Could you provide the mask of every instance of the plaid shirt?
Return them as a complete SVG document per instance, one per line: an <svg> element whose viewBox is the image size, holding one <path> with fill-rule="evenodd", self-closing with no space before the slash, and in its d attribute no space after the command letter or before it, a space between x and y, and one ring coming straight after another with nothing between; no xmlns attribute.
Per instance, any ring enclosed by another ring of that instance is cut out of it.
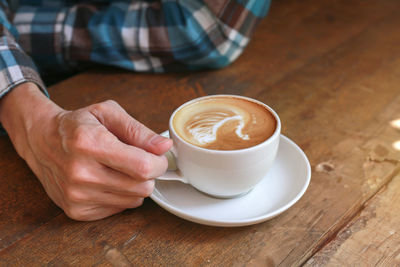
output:
<svg viewBox="0 0 400 267"><path fill-rule="evenodd" d="M90 1L64 0L21 0L8 4L6 0L0 0L0 97L18 84L28 81L36 83L47 94L45 87L38 73L46 73L51 70L68 71L92 63L111 65L135 71L158 72L218 68L228 65L239 56L248 42L255 25L267 12L271 0L118 0L114 1L98 0Z"/></svg>

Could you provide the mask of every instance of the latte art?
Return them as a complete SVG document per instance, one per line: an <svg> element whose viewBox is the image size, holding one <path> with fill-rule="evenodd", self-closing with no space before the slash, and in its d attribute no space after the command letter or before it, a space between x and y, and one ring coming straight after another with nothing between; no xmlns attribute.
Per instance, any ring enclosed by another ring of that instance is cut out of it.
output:
<svg viewBox="0 0 400 267"><path fill-rule="evenodd" d="M273 134L276 128L276 121L274 117L268 109L262 105L246 99L227 96L217 96L206 98L189 104L180 109L175 115L173 119L173 126L179 136L191 144L204 148L218 150L236 150L251 147L263 142Z"/></svg>
<svg viewBox="0 0 400 267"><path fill-rule="evenodd" d="M241 133L245 125L242 116L238 115L232 115L225 112L206 112L195 116L193 122L188 124L186 128L192 135L197 142L203 145L211 143L216 141L217 137L218 130L226 123L230 121L238 121L235 131L236 135L243 140L249 140L249 135Z"/></svg>

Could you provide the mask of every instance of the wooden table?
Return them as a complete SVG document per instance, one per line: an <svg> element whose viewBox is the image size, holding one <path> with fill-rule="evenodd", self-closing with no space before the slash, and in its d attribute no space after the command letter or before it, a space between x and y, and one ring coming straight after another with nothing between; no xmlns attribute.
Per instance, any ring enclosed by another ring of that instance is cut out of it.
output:
<svg viewBox="0 0 400 267"><path fill-rule="evenodd" d="M73 109L108 99L115 99L133 116L158 132L166 130L170 113L178 106L188 100L200 96L219 93L239 94L256 98L269 104L280 114L283 124L282 132L300 146L308 156L313 170L311 184L303 198L286 212L271 220L257 225L235 228L222 228L200 225L180 219L161 208L148 198L142 207L96 222L79 222L70 220L50 200L33 174L15 152L7 137L0 137L0 265L47 265L162 266L295 266L304 264L308 266L370 266L374 265L389 266L400 265L400 10L400 2L396 0L302 0L281 0L273 2L269 16L259 26L248 48L234 64L222 70L179 74L137 74L114 69L93 70L73 77L50 88L51 97L64 108Z"/></svg>

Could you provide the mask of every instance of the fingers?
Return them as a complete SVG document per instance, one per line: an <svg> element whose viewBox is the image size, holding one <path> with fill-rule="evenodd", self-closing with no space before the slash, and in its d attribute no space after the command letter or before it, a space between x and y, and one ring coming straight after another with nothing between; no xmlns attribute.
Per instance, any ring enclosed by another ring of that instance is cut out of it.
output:
<svg viewBox="0 0 400 267"><path fill-rule="evenodd" d="M110 150L104 150L97 155L98 161L107 166L115 170L117 170L130 176L135 179L142 181L156 178L164 174L168 166L168 162L165 156L158 156L147 152L139 148L133 147L129 147L125 145L116 145Z"/></svg>
<svg viewBox="0 0 400 267"><path fill-rule="evenodd" d="M141 148L157 155L161 155L167 152L172 146L172 140L161 136L157 134L133 118L117 103L109 100L105 102L93 105L90 110L92 113L105 127L122 141L127 144Z"/></svg>
<svg viewBox="0 0 400 267"><path fill-rule="evenodd" d="M64 193L66 201L65 202L72 206L77 205L83 204L86 206L91 205L95 205L109 207L115 207L123 209L130 208L134 208L139 206L142 204L144 197L141 197L129 195L124 195L103 191L98 190L94 188L83 186L79 187L75 186L72 186L67 188L67 189Z"/></svg>
<svg viewBox="0 0 400 267"><path fill-rule="evenodd" d="M142 197L142 198L150 196L153 191L154 187L154 179L139 181L123 173L114 170L105 166L98 164L98 166L93 166L90 170L84 171L78 171L74 177L70 177L65 183L67 183L73 186L80 187L84 186L89 187L95 188L96 190L114 193L129 196L138 197Z"/></svg>
<svg viewBox="0 0 400 267"><path fill-rule="evenodd" d="M129 189L120 193L107 192L105 189L112 189L114 185L108 183L113 179L122 179L112 172L108 181L104 181L100 177L98 185L95 179L91 182L85 181L86 184L76 183L74 184L72 180L66 181L60 179L50 188L50 180L54 180L51 172L46 172L46 175L40 179L47 192L52 199L59 207L63 209L67 216L74 220L89 221L101 219L120 212L128 208L135 208L141 206L145 197L151 194L154 187L154 181L149 181L138 184L133 188L134 183L127 186ZM106 171L102 177L109 175ZM91 177L96 177L95 174Z"/></svg>
<svg viewBox="0 0 400 267"><path fill-rule="evenodd" d="M70 218L74 220L81 221L93 221L102 219L118 213L126 209L124 208L110 207L96 206L98 205L88 206L83 206L78 205L74 206L70 206L63 209L66 215Z"/></svg>
<svg viewBox="0 0 400 267"><path fill-rule="evenodd" d="M86 165L88 160L82 160L83 158L92 159L105 165L128 175L133 178L141 181L158 177L166 171L168 164L167 159L163 156L159 156L148 152L138 147L128 145L122 142L101 125L94 127L78 127L73 134L74 138L66 138L64 142L64 149L74 156L69 165L65 167L67 171L74 172L78 171L82 167L75 162L81 162Z"/></svg>
<svg viewBox="0 0 400 267"><path fill-rule="evenodd" d="M71 184L65 183L64 181L60 181L61 189L63 197L61 206L67 215L69 217L76 220L82 220L84 221L100 219L114 214L129 208L135 208L141 206L145 197L149 195L154 187L154 181L149 181L142 183L144 185L138 185L138 188L145 188L145 189L136 193L122 194L105 191L91 185Z"/></svg>
<svg viewBox="0 0 400 267"><path fill-rule="evenodd" d="M60 120L58 131L61 139L57 144L59 148L58 153L63 160L55 161L52 171L54 182L53 187L59 187L59 191L52 189L56 195L52 199L56 200L57 205L61 206L68 216L77 220L93 220L103 218L126 209L140 206L144 198L150 195L154 188L154 179L162 175L168 167L168 161L163 154L171 148L172 140L159 136L127 114L119 105L112 101L108 101L74 112L66 113Z"/></svg>
<svg viewBox="0 0 400 267"><path fill-rule="evenodd" d="M165 156L158 156L136 147L126 145L120 142L115 142L112 144L108 144L104 141L104 146L98 149L95 158L101 163L113 169L128 175L137 180L142 181L159 177L165 172L168 166L168 162Z"/></svg>

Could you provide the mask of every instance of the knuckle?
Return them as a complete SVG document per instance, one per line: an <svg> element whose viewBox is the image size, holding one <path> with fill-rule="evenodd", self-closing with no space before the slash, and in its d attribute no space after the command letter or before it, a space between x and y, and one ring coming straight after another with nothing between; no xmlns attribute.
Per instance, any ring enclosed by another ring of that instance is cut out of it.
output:
<svg viewBox="0 0 400 267"><path fill-rule="evenodd" d="M93 138L95 140L96 140L101 143L109 144L109 142L118 140L115 136L111 135L108 131L97 129L97 130L92 132ZM94 151L96 151L95 149Z"/></svg>
<svg viewBox="0 0 400 267"><path fill-rule="evenodd" d="M81 203L85 201L86 199L84 195L78 190L75 188L70 186L70 187L65 188L64 192L64 196L67 203Z"/></svg>
<svg viewBox="0 0 400 267"><path fill-rule="evenodd" d="M74 220L81 221L85 220L86 216L82 210L74 206L70 206L66 208L65 207L64 211L66 215L70 218Z"/></svg>
<svg viewBox="0 0 400 267"><path fill-rule="evenodd" d="M145 126L141 123L135 120L130 120L126 127L127 127L126 129L128 136L131 136L134 140L139 139L140 136L142 136L145 129Z"/></svg>
<svg viewBox="0 0 400 267"><path fill-rule="evenodd" d="M86 152L90 149L91 145L91 139L89 136L88 130L86 127L82 125L78 125L74 130L70 144L70 149L71 147L73 151L82 152Z"/></svg>
<svg viewBox="0 0 400 267"><path fill-rule="evenodd" d="M168 167L168 160L166 156L164 154L161 158L160 156L161 159L160 172L158 176L161 176L162 175L167 171Z"/></svg>
<svg viewBox="0 0 400 267"><path fill-rule="evenodd" d="M137 174L142 178L146 180L146 179L151 178L152 168L153 170L152 162L149 156L146 155L142 157L140 161L137 165Z"/></svg>
<svg viewBox="0 0 400 267"><path fill-rule="evenodd" d="M107 105L113 107L120 107L120 105L114 100L108 99L110 100L107 100L103 102L101 102L105 105Z"/></svg>
<svg viewBox="0 0 400 267"><path fill-rule="evenodd" d="M120 108L120 106L116 101L112 100L107 100L102 102L94 104L91 107L92 109L100 114L114 108Z"/></svg>
<svg viewBox="0 0 400 267"><path fill-rule="evenodd" d="M73 161L69 164L67 164L66 175L66 179L69 183L74 184L80 184L90 182L90 176L88 172L87 168L78 162L74 161Z"/></svg>
<svg viewBox="0 0 400 267"><path fill-rule="evenodd" d="M144 198L135 198L134 200L127 205L126 204L126 208L136 208L142 205L144 201Z"/></svg>
<svg viewBox="0 0 400 267"><path fill-rule="evenodd" d="M150 180L143 183L143 184L140 194L142 197L147 197L151 195L154 189L154 180Z"/></svg>

